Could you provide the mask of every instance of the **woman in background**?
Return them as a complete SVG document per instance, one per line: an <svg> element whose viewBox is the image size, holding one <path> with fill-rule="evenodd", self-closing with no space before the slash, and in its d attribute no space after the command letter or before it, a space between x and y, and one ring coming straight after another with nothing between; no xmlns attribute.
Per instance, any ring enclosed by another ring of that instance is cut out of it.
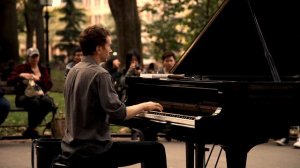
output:
<svg viewBox="0 0 300 168"><path fill-rule="evenodd" d="M27 53L26 63L16 66L9 76L7 81L9 85L15 86L16 94L15 103L17 107L22 107L28 111L28 126L23 135L24 137L29 138L36 139L39 135L36 129L38 125L42 122L46 115L50 112L56 112L56 107L51 97L46 94L51 89L52 85L51 77L50 76L48 70L39 63L40 55L38 49L34 48L28 48ZM37 86L42 89L43 93L44 94L30 97L27 95L25 95L25 90L30 79L34 81L36 85L35 84L35 89Z"/></svg>

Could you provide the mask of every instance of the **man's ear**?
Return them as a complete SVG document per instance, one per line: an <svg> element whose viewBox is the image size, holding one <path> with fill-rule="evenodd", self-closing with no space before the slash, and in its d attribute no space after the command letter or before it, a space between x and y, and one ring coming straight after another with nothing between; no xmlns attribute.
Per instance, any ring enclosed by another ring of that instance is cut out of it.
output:
<svg viewBox="0 0 300 168"><path fill-rule="evenodd" d="M101 52L102 49L101 46L97 46L96 49L96 50L98 53Z"/></svg>

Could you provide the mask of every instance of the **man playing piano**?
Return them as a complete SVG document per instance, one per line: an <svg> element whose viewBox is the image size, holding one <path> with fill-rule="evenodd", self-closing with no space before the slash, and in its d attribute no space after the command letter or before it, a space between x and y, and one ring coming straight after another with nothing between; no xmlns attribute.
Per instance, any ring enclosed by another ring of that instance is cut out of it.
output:
<svg viewBox="0 0 300 168"><path fill-rule="evenodd" d="M166 168L167 166L164 146L160 143L147 141L141 142L113 142L109 130L109 121L113 120L117 121L121 121L129 119L135 116L139 113L143 111L155 110L162 111L163 107L159 103L153 102L145 102L127 107L120 101L112 83L110 73L98 64L105 62L111 52L111 40L109 32L104 28L97 26L90 26L83 31L80 36L80 45L84 55L81 62L71 69L66 79L65 84L64 92L66 111L66 129L65 134L62 140L62 157L69 161L72 167L97 167L114 168L139 163L143 163L146 168Z"/></svg>

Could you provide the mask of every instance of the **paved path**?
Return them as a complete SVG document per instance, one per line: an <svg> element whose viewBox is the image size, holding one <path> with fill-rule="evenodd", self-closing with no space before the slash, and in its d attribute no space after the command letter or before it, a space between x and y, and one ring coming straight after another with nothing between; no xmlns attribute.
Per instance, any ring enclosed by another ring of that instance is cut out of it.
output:
<svg viewBox="0 0 300 168"><path fill-rule="evenodd" d="M291 146L293 142L290 142L290 145L281 147L275 145L273 141L269 141L271 142L265 144L259 145L253 148L248 154L247 168L300 168L300 149L295 149ZM31 168L31 140L0 140L0 168ZM165 146L167 152L168 168L185 168L185 146L183 142L174 141L168 142L161 140L161 141ZM215 147L211 158L208 165L208 168L214 168L214 162L218 154L220 147ZM221 157L218 164L218 168L226 168L226 161L224 152L222 152ZM126 168L140 168L140 164L135 164ZM209 145L206 147L210 148L213 146ZM205 155L208 156L208 153Z"/></svg>

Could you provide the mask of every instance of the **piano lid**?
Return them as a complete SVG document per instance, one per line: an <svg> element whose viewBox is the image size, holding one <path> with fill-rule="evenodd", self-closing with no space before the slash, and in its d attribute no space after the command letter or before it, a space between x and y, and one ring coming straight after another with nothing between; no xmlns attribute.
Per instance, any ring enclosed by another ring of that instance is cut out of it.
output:
<svg viewBox="0 0 300 168"><path fill-rule="evenodd" d="M300 62L296 61L300 58L300 23L296 23L300 21L300 1L294 0L287 1L277 0L248 0L232 0L224 0L221 6L214 15L195 40L185 52L174 67L172 73L183 74L190 76L206 76L210 78L215 77L221 79L231 77L241 77L240 80L273 80L271 70L265 55L265 50L249 6L251 6L253 12L256 17L258 24L269 52L273 59L279 75L282 81L287 80L286 76L298 76L300 73Z"/></svg>

